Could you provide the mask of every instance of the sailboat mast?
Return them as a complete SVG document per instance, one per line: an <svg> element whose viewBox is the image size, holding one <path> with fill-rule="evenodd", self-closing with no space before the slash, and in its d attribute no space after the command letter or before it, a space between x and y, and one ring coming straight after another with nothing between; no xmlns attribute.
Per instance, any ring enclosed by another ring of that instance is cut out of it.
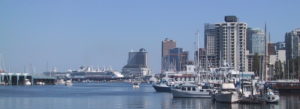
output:
<svg viewBox="0 0 300 109"><path fill-rule="evenodd" d="M268 51L268 47L267 34L267 25L265 22L265 30L264 28L265 34L265 54L264 59L265 57L264 62L264 71L262 72L264 72L263 76L263 80L267 80L267 64L268 60L267 62Z"/></svg>
<svg viewBox="0 0 300 109"><path fill-rule="evenodd" d="M197 59L196 57L197 61L197 66L199 70L200 68L200 61L199 57L200 59L199 45L199 31L197 31L196 34L196 45L197 55Z"/></svg>
<svg viewBox="0 0 300 109"><path fill-rule="evenodd" d="M197 39L196 37L197 41L196 40L197 44L197 68L198 66L197 71L199 77L199 81L200 83L200 79L202 79L201 76L202 76L200 70L202 69L200 61L200 56L199 43L200 36L199 31L197 31L196 35Z"/></svg>

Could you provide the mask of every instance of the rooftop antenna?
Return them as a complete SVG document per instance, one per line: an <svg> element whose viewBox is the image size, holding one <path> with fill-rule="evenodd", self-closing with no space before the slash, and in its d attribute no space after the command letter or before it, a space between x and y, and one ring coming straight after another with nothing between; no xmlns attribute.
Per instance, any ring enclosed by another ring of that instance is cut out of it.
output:
<svg viewBox="0 0 300 109"><path fill-rule="evenodd" d="M270 31L268 35L269 37L269 43L271 43L271 36Z"/></svg>

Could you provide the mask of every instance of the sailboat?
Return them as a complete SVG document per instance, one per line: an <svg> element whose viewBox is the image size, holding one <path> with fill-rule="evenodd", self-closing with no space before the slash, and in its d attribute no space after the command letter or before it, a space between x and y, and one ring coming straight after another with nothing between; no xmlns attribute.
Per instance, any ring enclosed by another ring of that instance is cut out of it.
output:
<svg viewBox="0 0 300 109"><path fill-rule="evenodd" d="M172 90L173 97L180 97L197 98L211 98L214 91L214 90L209 84L205 84L203 79L200 78L204 75L202 74L206 74L207 72L200 68L200 66L199 55L195 60L196 62L195 62L197 66L197 79L196 83L192 84L190 83L185 83L180 85L170 90ZM199 53L199 44L197 41L197 49L198 55ZM197 33L197 38L200 38L199 37L199 33ZM206 79L208 78L205 76L207 78L203 78ZM199 39L196 40L198 41ZM197 58L197 61L196 60Z"/></svg>

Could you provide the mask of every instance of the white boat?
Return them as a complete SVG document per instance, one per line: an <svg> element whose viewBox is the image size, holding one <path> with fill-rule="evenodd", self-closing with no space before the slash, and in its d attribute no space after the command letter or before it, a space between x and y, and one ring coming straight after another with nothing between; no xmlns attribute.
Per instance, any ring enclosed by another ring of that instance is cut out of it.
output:
<svg viewBox="0 0 300 109"><path fill-rule="evenodd" d="M233 83L223 83L220 90L214 95L214 99L219 102L224 102L231 103L238 102L240 98L239 99L240 94L239 93L235 87Z"/></svg>
<svg viewBox="0 0 300 109"><path fill-rule="evenodd" d="M65 83L64 79L58 79L55 84L58 85L65 85Z"/></svg>
<svg viewBox="0 0 300 109"><path fill-rule="evenodd" d="M268 103L275 103L279 102L280 98L279 95L276 94L272 91L274 90L268 89L267 88L267 92L263 94L262 99L263 97L263 101L264 100Z"/></svg>
<svg viewBox="0 0 300 109"><path fill-rule="evenodd" d="M36 85L45 85L45 83L43 82L37 82Z"/></svg>
<svg viewBox="0 0 300 109"><path fill-rule="evenodd" d="M257 90L255 86L254 86L256 82L253 81L255 80L242 80L239 88L238 88L240 92L241 93L243 98L247 98L252 97L252 96L257 95Z"/></svg>
<svg viewBox="0 0 300 109"><path fill-rule="evenodd" d="M240 99L240 102L251 103L278 103L280 99L279 95L278 94L273 92L273 90L269 89L265 89L264 84L265 83L261 81L256 84L255 80L252 80L253 83L251 83L243 81L242 86L243 84L242 89L243 89L241 93L242 93L242 95ZM255 85L257 86L254 86Z"/></svg>
<svg viewBox="0 0 300 109"><path fill-rule="evenodd" d="M210 98L212 97L213 89L209 88L204 88L204 87L193 84L184 84L175 88L171 89L172 91L173 97L178 98Z"/></svg>
<svg viewBox="0 0 300 109"><path fill-rule="evenodd" d="M66 80L65 83L66 86L72 86L73 85L72 80Z"/></svg>
<svg viewBox="0 0 300 109"><path fill-rule="evenodd" d="M0 85L6 85L6 83L4 82L0 82Z"/></svg>
<svg viewBox="0 0 300 109"><path fill-rule="evenodd" d="M29 79L25 79L24 84L24 85L28 86L31 85L31 81L30 83Z"/></svg>
<svg viewBox="0 0 300 109"><path fill-rule="evenodd" d="M140 88L140 82L133 82L132 85L133 88Z"/></svg>

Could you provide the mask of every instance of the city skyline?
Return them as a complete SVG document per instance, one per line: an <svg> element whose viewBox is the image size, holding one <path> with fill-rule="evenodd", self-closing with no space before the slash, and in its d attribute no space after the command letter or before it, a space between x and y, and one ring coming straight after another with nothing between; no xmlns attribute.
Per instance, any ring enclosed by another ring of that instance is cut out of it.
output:
<svg viewBox="0 0 300 109"><path fill-rule="evenodd" d="M110 66L119 71L127 63L127 53L132 49L146 48L149 54L149 66L155 73L159 73L161 60L161 41L167 38L175 40L180 47L190 52L190 59L194 59L191 56L194 50L195 33L198 29L200 31L201 41L200 47L203 48L204 26L205 23L213 23L222 22L225 15L235 15L243 22L247 23L249 27L258 28L262 28L266 22L268 26L268 30L271 34L271 40L275 42L279 41L283 42L285 33L300 27L299 16L296 16L298 1L269 1L248 1L257 5L248 6L246 1L210 1L202 2L192 1L188 2L168 1L153 1L149 2L135 1L91 1L83 3L79 1L48 1L42 2L34 1L30 2L22 1L0 1L0 12L2 16L0 19L0 52L5 58L6 67L10 66L11 72L20 72L24 71L24 66L29 66L31 64L36 67L36 72L40 73L46 70L46 64L48 63L50 67L56 67L61 71L65 71L70 68L76 68L81 65L106 66ZM227 4L236 5L236 7L227 7ZM214 10L212 6L219 7Z"/></svg>

